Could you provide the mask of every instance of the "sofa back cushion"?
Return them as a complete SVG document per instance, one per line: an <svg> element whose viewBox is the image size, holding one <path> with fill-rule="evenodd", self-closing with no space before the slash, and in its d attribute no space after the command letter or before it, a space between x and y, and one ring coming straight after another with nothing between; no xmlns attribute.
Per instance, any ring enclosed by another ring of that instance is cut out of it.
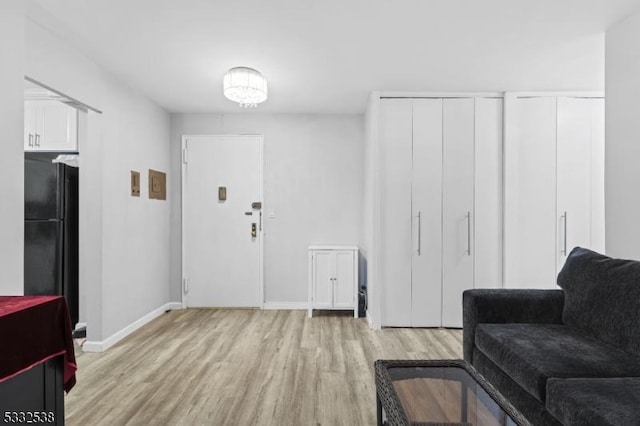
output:
<svg viewBox="0 0 640 426"><path fill-rule="evenodd" d="M558 284L565 292L565 301L563 311L563 322L567 325L578 328L585 333L628 352L640 355L640 262L629 260L611 258L584 248L576 247L571 252L558 276Z"/></svg>

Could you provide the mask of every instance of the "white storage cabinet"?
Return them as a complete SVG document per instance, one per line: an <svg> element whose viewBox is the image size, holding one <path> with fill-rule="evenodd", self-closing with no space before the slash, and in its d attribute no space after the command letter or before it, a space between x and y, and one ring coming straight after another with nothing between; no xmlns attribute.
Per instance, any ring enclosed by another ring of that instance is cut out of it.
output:
<svg viewBox="0 0 640 426"><path fill-rule="evenodd" d="M358 248L354 246L309 246L309 301L308 314L311 318L314 309L331 310L354 310L354 317L358 318Z"/></svg>

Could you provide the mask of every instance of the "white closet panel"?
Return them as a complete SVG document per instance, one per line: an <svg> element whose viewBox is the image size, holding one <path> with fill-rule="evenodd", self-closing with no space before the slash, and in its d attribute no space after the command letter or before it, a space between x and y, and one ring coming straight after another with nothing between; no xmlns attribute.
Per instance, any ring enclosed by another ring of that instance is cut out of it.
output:
<svg viewBox="0 0 640 426"><path fill-rule="evenodd" d="M576 246L591 248L591 188L590 184L591 174L591 135L592 105L590 101L580 98L562 98L557 98L557 201L556 222L557 236L556 249L557 263L556 274L561 270L570 251Z"/></svg>
<svg viewBox="0 0 640 426"><path fill-rule="evenodd" d="M517 218L514 227L506 230L508 237L514 239L513 253L506 253L509 258L506 269L505 286L513 288L553 288L556 282L556 97L541 97L539 98L524 98L517 100L516 109L517 134L513 145L506 148L512 153L508 160L517 162L514 166L516 174L510 199L514 200L514 206L508 210Z"/></svg>
<svg viewBox="0 0 640 426"><path fill-rule="evenodd" d="M502 217L503 213L502 200L503 182L502 178L503 160L503 100L495 98L475 98L475 219L474 270L474 284L476 288L502 288L502 272L503 240Z"/></svg>
<svg viewBox="0 0 640 426"><path fill-rule="evenodd" d="M474 287L473 263L474 177L474 98L463 98L461 99L443 99L443 227L442 254L443 258L442 305L442 327L462 327L462 291Z"/></svg>
<svg viewBox="0 0 640 426"><path fill-rule="evenodd" d="M412 249L411 241L412 221L411 203L412 183L412 101L404 99L383 99L379 106L378 134L380 163L380 227L379 256L382 261L380 265L381 301L381 323L386 326L408 326L411 322L411 302L412 298L411 281L411 271Z"/></svg>
<svg viewBox="0 0 640 426"><path fill-rule="evenodd" d="M604 250L604 105L602 99L579 96L558 96L522 97L513 99L515 113L508 118L515 128L505 147L505 164L510 176L505 182L506 217L505 236L508 245L505 254L505 286L519 288L555 288L558 274L571 250L577 245L599 251Z"/></svg>
<svg viewBox="0 0 640 426"><path fill-rule="evenodd" d="M372 302L373 309L380 307L380 325L388 327L462 327L462 292L477 287L475 273L483 288L502 288L502 130L503 100L499 98L476 98L471 95L467 97L377 98L368 112L374 111L376 124L373 140L378 167L374 190L377 194L379 210L374 212L374 223L379 223L376 245L378 263L374 270L379 291Z"/></svg>
<svg viewBox="0 0 640 426"><path fill-rule="evenodd" d="M591 111L592 116L591 123L591 234L591 249L601 253L605 253L605 173L604 169L605 147L605 104L604 99L590 99Z"/></svg>
<svg viewBox="0 0 640 426"><path fill-rule="evenodd" d="M442 99L414 99L413 104L413 169L412 190L413 234L411 324L415 327L437 327L441 326L442 288L442 113L443 103Z"/></svg>

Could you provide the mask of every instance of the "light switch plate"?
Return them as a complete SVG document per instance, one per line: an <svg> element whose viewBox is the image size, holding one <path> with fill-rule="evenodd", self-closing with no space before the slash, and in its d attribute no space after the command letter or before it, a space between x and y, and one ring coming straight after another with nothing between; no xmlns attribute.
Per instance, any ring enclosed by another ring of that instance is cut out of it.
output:
<svg viewBox="0 0 640 426"><path fill-rule="evenodd" d="M149 198L151 199L166 200L166 173L157 170L149 169Z"/></svg>
<svg viewBox="0 0 640 426"><path fill-rule="evenodd" d="M140 172L131 170L131 196L138 197L140 197Z"/></svg>

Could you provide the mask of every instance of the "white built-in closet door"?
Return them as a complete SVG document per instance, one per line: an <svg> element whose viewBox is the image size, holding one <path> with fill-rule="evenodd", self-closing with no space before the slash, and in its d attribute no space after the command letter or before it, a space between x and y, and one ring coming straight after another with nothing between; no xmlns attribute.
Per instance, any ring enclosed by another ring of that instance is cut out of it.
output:
<svg viewBox="0 0 640 426"><path fill-rule="evenodd" d="M379 144L380 170L380 215L381 219L380 228L380 279L382 317L380 322L384 326L409 326L411 322L411 303L412 298L411 279L412 241L411 237L412 225L411 203L412 181L412 101L404 99L383 99L379 106Z"/></svg>
<svg viewBox="0 0 640 426"><path fill-rule="evenodd" d="M556 281L556 98L552 97L516 99L514 123L517 134L513 140L518 142L505 146L506 160L511 171L506 180L507 187L506 194L508 207L505 232L508 248L506 253L505 286L512 288L554 288Z"/></svg>
<svg viewBox="0 0 640 426"><path fill-rule="evenodd" d="M443 99L443 218L442 222L443 232L442 252L443 260L442 307L442 327L462 327L462 295L463 291L474 287L473 237L474 205L474 98L465 99Z"/></svg>
<svg viewBox="0 0 640 426"><path fill-rule="evenodd" d="M413 232L411 327L437 327L441 326L442 304L442 113L443 103L442 99L413 99L413 159L412 172L413 176L412 191Z"/></svg>
<svg viewBox="0 0 640 426"><path fill-rule="evenodd" d="M474 267L474 288L501 288L503 283L502 276L503 269L502 262L503 251L502 244L503 239L502 224L503 209L502 204L503 183L502 179L503 159L503 100L494 98L476 98L475 115L475 198Z"/></svg>
<svg viewBox="0 0 640 426"><path fill-rule="evenodd" d="M559 97L557 101L557 199L556 222L557 235L556 250L557 267L556 273L561 270L569 253L573 247L579 246L589 248L591 243L591 189L590 185L591 171L591 135L592 105L590 100L581 98L565 98Z"/></svg>
<svg viewBox="0 0 640 426"><path fill-rule="evenodd" d="M588 101L591 106L592 121L591 122L591 249L603 254L605 250L605 197L604 184L605 180L604 173L605 143L605 103L604 99L589 99Z"/></svg>

